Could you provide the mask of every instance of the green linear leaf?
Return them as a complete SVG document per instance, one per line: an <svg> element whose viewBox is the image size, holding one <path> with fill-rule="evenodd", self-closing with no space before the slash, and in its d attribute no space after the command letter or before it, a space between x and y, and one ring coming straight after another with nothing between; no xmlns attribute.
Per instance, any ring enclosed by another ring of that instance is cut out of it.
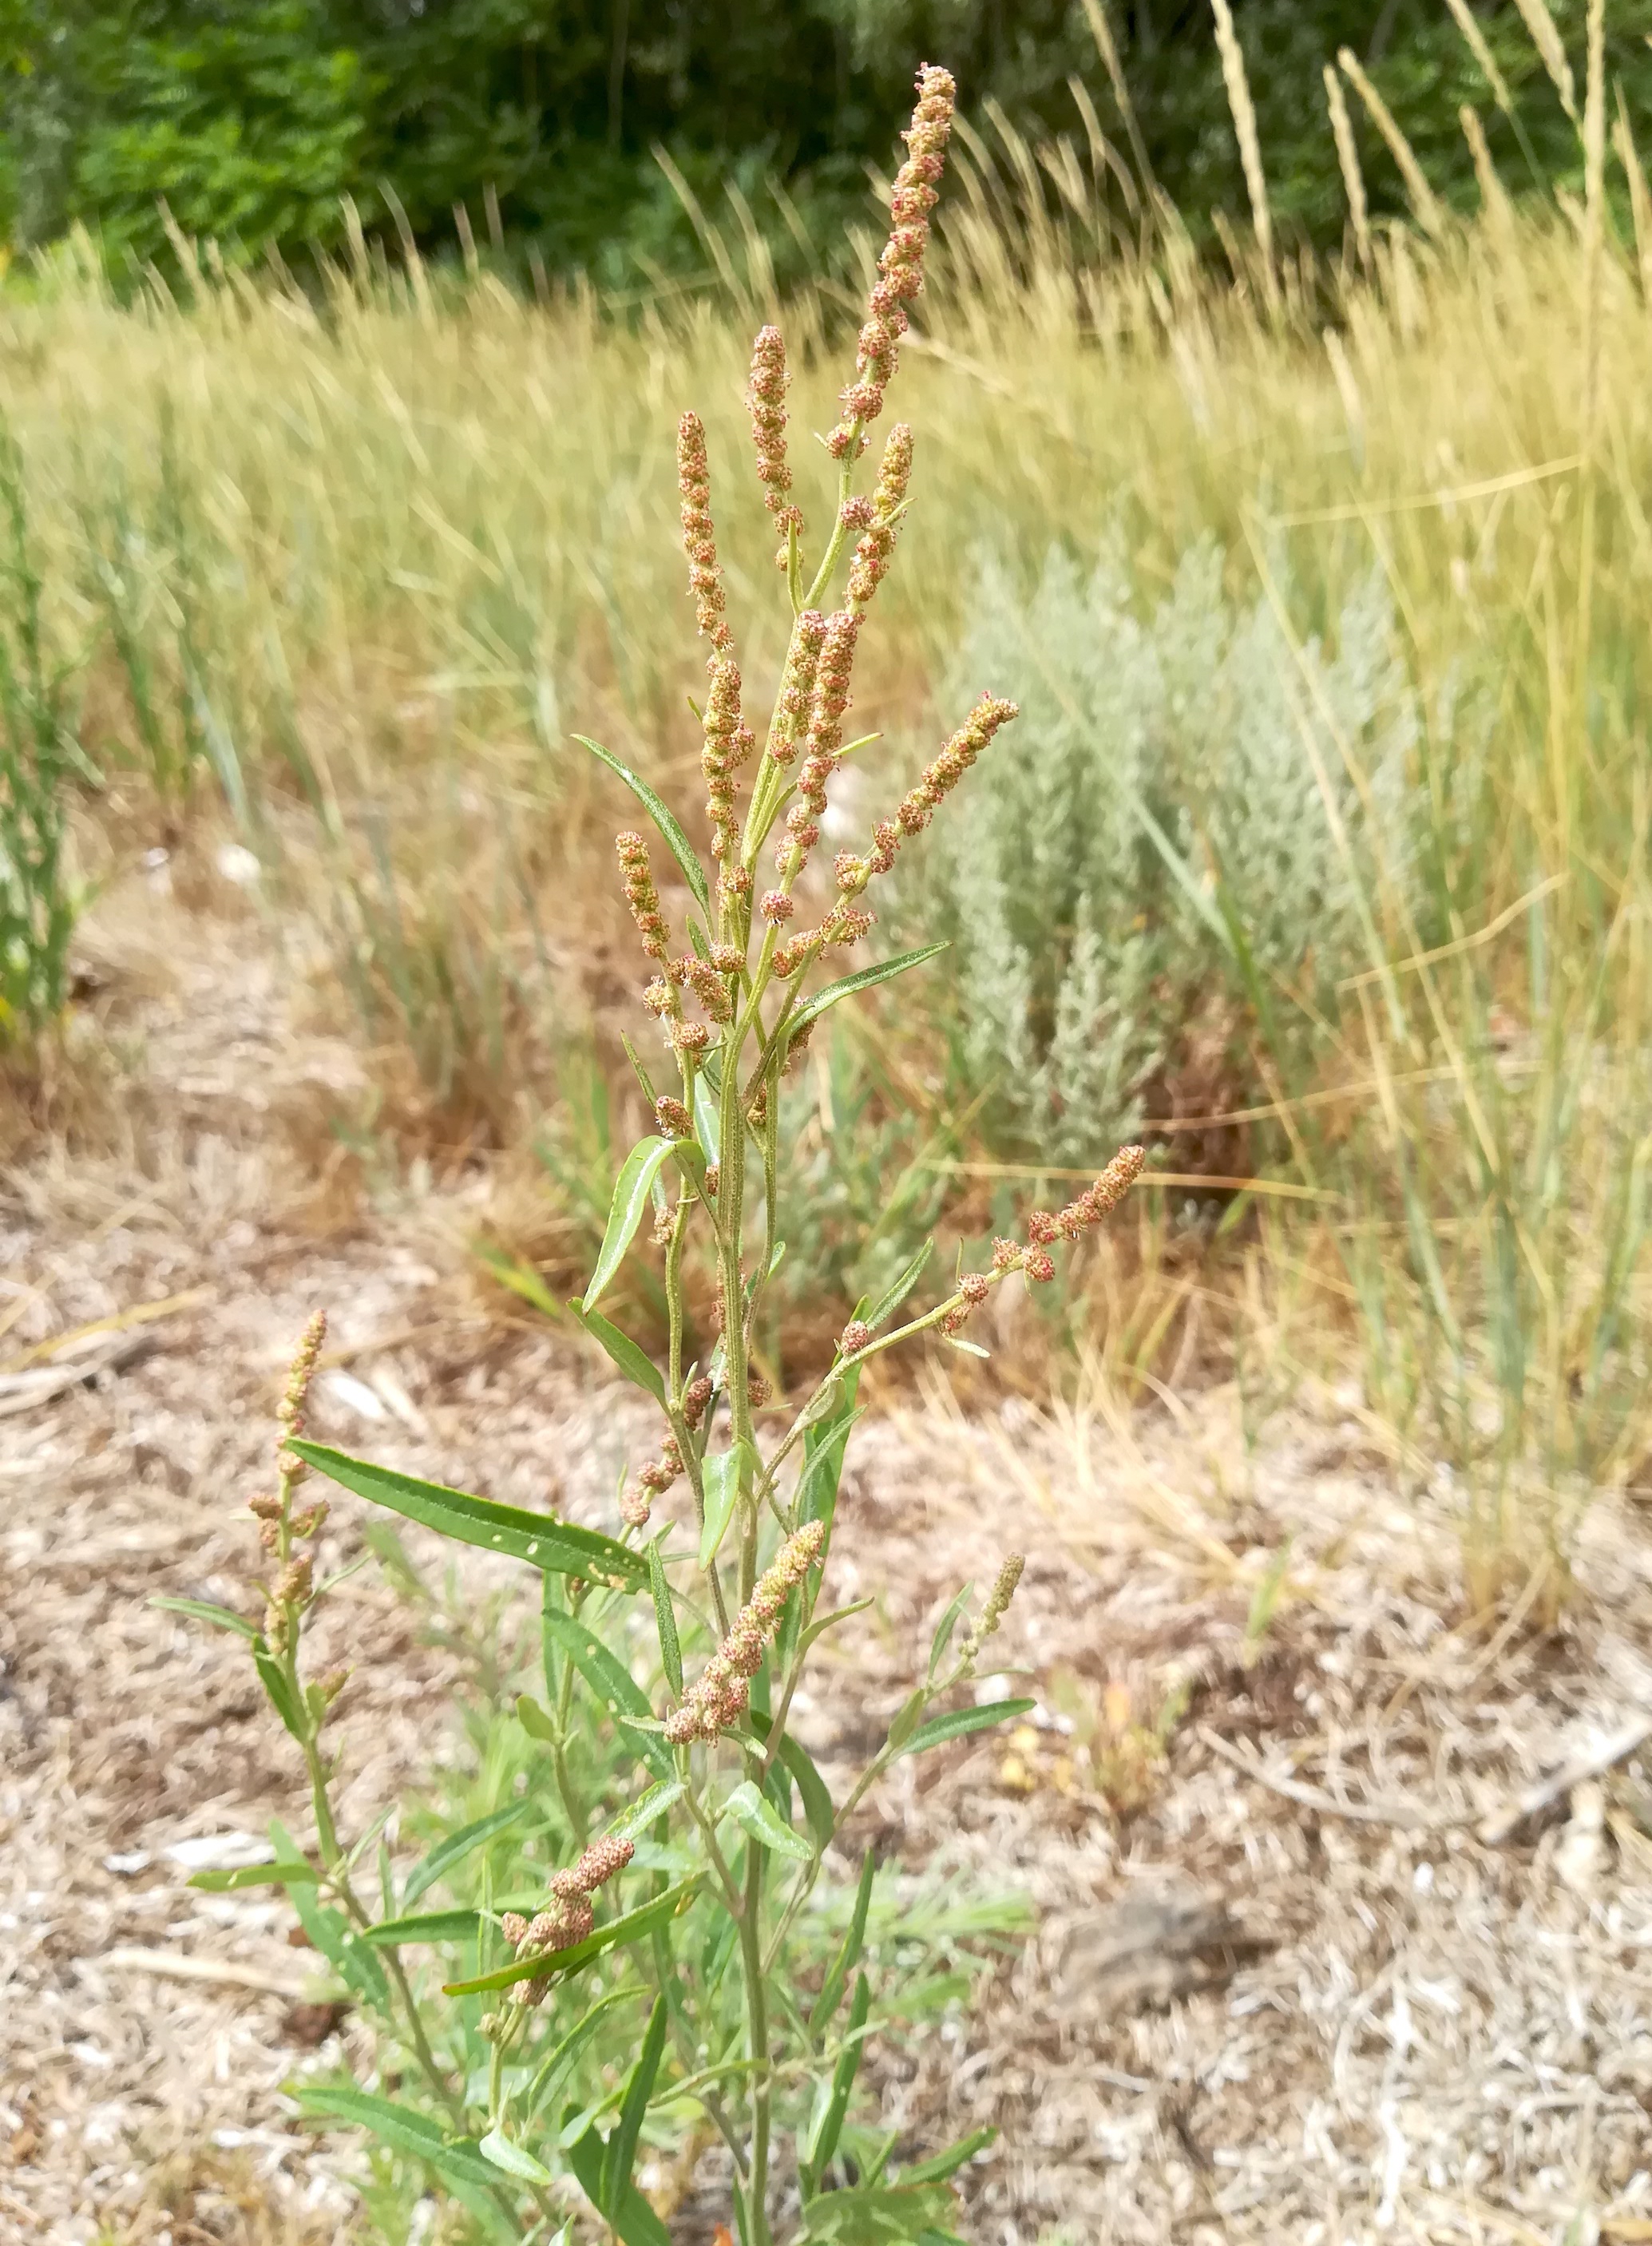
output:
<svg viewBox="0 0 1652 2246"><path fill-rule="evenodd" d="M477 1245L472 1252L497 1281L549 1318L560 1317L563 1306L552 1296L538 1272L527 1264L483 1245Z"/></svg>
<svg viewBox="0 0 1652 2246"><path fill-rule="evenodd" d="M949 1740L977 1732L1031 1711L1037 1705L1034 1698L1022 1698L953 1711L921 1725L898 1746L891 1759L922 1752Z"/></svg>
<svg viewBox="0 0 1652 2246"><path fill-rule="evenodd" d="M935 1244L930 1238L917 1250L897 1278L867 1314L866 1322L875 1332L907 1297L927 1266Z"/></svg>
<svg viewBox="0 0 1652 2246"><path fill-rule="evenodd" d="M606 1645L574 1617L547 1607L540 1616L546 1641L555 1644L574 1664L621 1730L634 1752L648 1761L662 1781L673 1781L677 1774L670 1750L657 1734L635 1730L624 1721L627 1717L653 1721L652 1705L629 1672Z"/></svg>
<svg viewBox="0 0 1652 2246"><path fill-rule="evenodd" d="M935 2224L947 2222L956 2214L951 2194L943 2185L861 2187L823 2195L806 2204L803 2239L808 2246L910 2246Z"/></svg>
<svg viewBox="0 0 1652 2246"><path fill-rule="evenodd" d="M949 947L946 943L938 943L902 954L842 978L817 991L800 1006L788 1026L788 1039L841 1000L882 983L935 957Z"/></svg>
<svg viewBox="0 0 1652 2246"><path fill-rule="evenodd" d="M302 1858L226 1868L209 1868L194 1875L187 1883L190 1888L207 1893L232 1893L267 1885L316 1884L322 1876L316 1868Z"/></svg>
<svg viewBox="0 0 1652 2246"><path fill-rule="evenodd" d="M422 1480L308 1440L295 1439L287 1446L337 1484L364 1498L458 1541L523 1560L546 1572L617 1583L634 1592L646 1587L647 1571L642 1557L601 1532Z"/></svg>
<svg viewBox="0 0 1652 2246"><path fill-rule="evenodd" d="M799 1740L785 1733L776 1750L777 1759L797 1783L808 1827L819 1850L824 1850L834 1836L836 1816L830 1792L813 1761ZM766 1744L772 1728L768 1716L753 1708L749 1712L752 1727Z"/></svg>
<svg viewBox="0 0 1652 2246"><path fill-rule="evenodd" d="M642 2048L630 2075L617 2124L608 2141L603 2163L602 2209L612 2220L625 2201L632 2182L631 2171L640 2133L663 2052L669 2013L663 1994L656 1998Z"/></svg>
<svg viewBox="0 0 1652 2246"><path fill-rule="evenodd" d="M618 2209L604 2216L622 2246L671 2246L670 2233L643 2195L632 2185L623 2195ZM605 2146L594 2123L567 2147L567 2158L588 2200L601 2213Z"/></svg>
<svg viewBox="0 0 1652 2246"><path fill-rule="evenodd" d="M453 1996L488 1991L551 1973L563 1976L576 1970L615 1946L628 1945L664 1926L698 1889L701 1875L697 1875L673 1886L651 1902L595 1930L590 1936L564 1950L500 1967L482 1977L443 1986L445 1994Z"/></svg>
<svg viewBox="0 0 1652 2246"><path fill-rule="evenodd" d="M727 1532L745 1477L743 1470L748 1460L754 1459L750 1445L738 1441L728 1450L706 1460L701 1469L705 1507L699 1555L701 1569L709 1569Z"/></svg>
<svg viewBox="0 0 1652 2246"><path fill-rule="evenodd" d="M614 754L581 733L573 736L613 771L623 781L648 813L678 866L690 890L704 912L710 914L710 892L707 879L681 826L656 793Z"/></svg>
<svg viewBox="0 0 1652 2246"><path fill-rule="evenodd" d="M554 2093L595 2032L603 2015L619 2003L636 2000L642 1992L634 1985L612 1991L599 1998L547 2057L520 2100L520 2112L531 2118Z"/></svg>
<svg viewBox="0 0 1652 2246"><path fill-rule="evenodd" d="M724 1812L734 1817L749 1835L765 1848L801 1861L809 1861L816 1851L780 1817L772 1804L758 1790L753 1781L747 1780L736 1787L722 1805Z"/></svg>
<svg viewBox="0 0 1652 2246"><path fill-rule="evenodd" d="M482 1921L480 1913L474 1909L458 1909L408 1915L382 1921L363 1930L361 1940L380 1946L468 1940L473 1938Z"/></svg>
<svg viewBox="0 0 1652 2246"><path fill-rule="evenodd" d="M811 2130L806 2156L799 2168L806 2201L813 2197L835 2152L860 2063L870 2005L870 1984L864 1971L858 1976L846 2034L833 2073L830 2094L817 2127Z"/></svg>
<svg viewBox="0 0 1652 2246"><path fill-rule="evenodd" d="M672 1693L680 1698L683 1691L683 1675L679 1637L676 1623L671 1593L664 1572L660 1538L656 1538L647 1547L651 1588L664 1673Z"/></svg>
<svg viewBox="0 0 1652 2246"><path fill-rule="evenodd" d="M478 1845L520 1819L529 1807L526 1799L515 1800L463 1827L432 1849L411 1872L403 1895L404 1905L408 1907Z"/></svg>
<svg viewBox="0 0 1652 2246"><path fill-rule="evenodd" d="M655 1364L635 1341L598 1313L581 1314L574 1304L568 1307L616 1365L634 1383L665 1404L664 1379Z"/></svg>
<svg viewBox="0 0 1652 2246"><path fill-rule="evenodd" d="M842 1943L807 2018L810 2032L818 2036L834 2013L851 1973L855 1970L862 1951L872 1892L876 1875L876 1861L870 1848L864 1856L853 1913Z"/></svg>
<svg viewBox="0 0 1652 2246"><path fill-rule="evenodd" d="M683 1781L676 1778L653 1785L608 1827L606 1838L636 1841L683 1798L686 1790Z"/></svg>
<svg viewBox="0 0 1652 2246"><path fill-rule="evenodd" d="M146 1603L153 1608L180 1614L238 1634L250 1642L256 1642L262 1636L261 1625L218 1604L184 1597L157 1595L150 1597Z"/></svg>
<svg viewBox="0 0 1652 2246"><path fill-rule="evenodd" d="M697 1138L710 1162L719 1161L720 1113L715 1092L707 1071L703 1068L697 1072L694 1081L694 1109Z"/></svg>
<svg viewBox="0 0 1652 2246"><path fill-rule="evenodd" d="M303 2111L321 2118L341 2120L367 2129L397 2150L425 2160L438 2170L486 2187L490 2181L489 2169L473 2140L448 2141L437 2123L412 2108L353 2090L300 2085L294 2093Z"/></svg>
<svg viewBox="0 0 1652 2246"><path fill-rule="evenodd" d="M255 1665L266 1694L283 1725L301 1745L306 1741L306 1729L282 1667L262 1643L262 1633L252 1647Z"/></svg>
<svg viewBox="0 0 1652 2246"><path fill-rule="evenodd" d="M655 1134L640 1140L628 1154L615 1181L610 1201L605 1234L594 1273L581 1297L581 1310L588 1315L617 1272L649 1208L652 1188L662 1167L671 1155L674 1142Z"/></svg>
<svg viewBox="0 0 1652 2246"><path fill-rule="evenodd" d="M977 2130L932 2159L901 2170L897 2181L901 2188L943 2181L996 2140L997 2133L995 2127L986 2127Z"/></svg>
<svg viewBox="0 0 1652 2246"><path fill-rule="evenodd" d="M554 2185L555 2178L539 2161L523 2148L511 2142L496 2127L479 2141L478 2149L484 2159L495 2168L508 2175L528 2182L547 2186Z"/></svg>

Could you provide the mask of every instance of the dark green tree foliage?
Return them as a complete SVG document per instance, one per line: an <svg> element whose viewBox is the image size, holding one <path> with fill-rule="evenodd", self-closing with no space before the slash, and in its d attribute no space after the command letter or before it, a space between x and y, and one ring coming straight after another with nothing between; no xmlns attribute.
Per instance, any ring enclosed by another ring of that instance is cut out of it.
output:
<svg viewBox="0 0 1652 2246"><path fill-rule="evenodd" d="M844 216L865 211L867 167L891 163L887 118L901 107L918 60L944 56L988 133L991 104L1022 130L1085 138L1070 80L1082 78L1112 140L1127 144L1081 0L0 0L0 226L24 247L84 222L118 255L166 257L162 201L185 233L218 238L229 255L339 244L348 194L368 227L390 232L395 197L425 247L452 246L456 203L485 242L491 190L512 258L533 244L551 270L584 269L610 285L698 262L693 229L655 151L662 147L708 208L721 213L731 180L792 270L839 235ZM1364 59L1443 193L1472 201L1472 177L1457 115L1465 100L1480 109L1510 187L1577 174L1578 139L1509 0L1474 0L1519 111L1519 132L1497 113L1484 78L1439 0L1236 0L1278 223L1324 244L1338 239L1344 219L1320 73L1343 44ZM1243 189L1205 0L1112 0L1111 11L1157 176L1198 232L1213 208L1243 210ZM1652 0L1615 0L1608 60L1638 115L1652 98ZM1392 163L1351 97L1377 210L1404 208ZM1584 0L1558 0L1554 10L1581 86Z"/></svg>

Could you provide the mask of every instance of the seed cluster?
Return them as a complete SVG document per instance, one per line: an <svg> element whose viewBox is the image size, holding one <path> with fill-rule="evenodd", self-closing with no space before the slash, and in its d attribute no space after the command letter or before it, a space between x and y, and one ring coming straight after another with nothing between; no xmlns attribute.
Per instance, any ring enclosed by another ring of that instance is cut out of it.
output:
<svg viewBox="0 0 1652 2246"><path fill-rule="evenodd" d="M664 1737L675 1746L716 1739L724 1727L737 1720L747 1705L749 1681L760 1665L765 1648L777 1629L788 1596L817 1557L825 1535L824 1524L815 1521L787 1537L771 1565L755 1586L751 1598L737 1616L724 1642L683 1704L663 1724Z"/></svg>
<svg viewBox="0 0 1652 2246"><path fill-rule="evenodd" d="M992 1263L996 1273L1019 1269L1033 1282L1044 1283L1054 1276L1055 1266L1048 1249L1059 1241L1074 1242L1109 1215L1139 1175L1146 1160L1144 1147L1132 1145L1122 1149L1086 1191L1058 1212L1034 1211L1029 1219L1027 1245L1003 1238L995 1241Z"/></svg>
<svg viewBox="0 0 1652 2246"><path fill-rule="evenodd" d="M839 459L857 457L866 444L865 429L882 408L885 390L895 370L899 339L909 325L907 307L922 289L922 264L928 237L928 215L936 201L955 103L955 82L946 70L926 65L917 75L918 101L905 138L909 153L896 176L891 200L891 231L880 260L880 278L871 292L867 317L859 334L855 380L841 393L840 422L828 439L829 450Z"/></svg>
<svg viewBox="0 0 1652 2246"><path fill-rule="evenodd" d="M826 630L826 618L818 610L806 609L798 616L772 723L768 753L782 766L791 762L809 727L819 658Z"/></svg>
<svg viewBox="0 0 1652 2246"><path fill-rule="evenodd" d="M771 324L760 330L755 340L747 394L759 479L765 487L765 503L783 538L776 561L784 568L789 561L789 533L802 533L802 513L788 498L792 480L785 450L785 393L790 383L784 340L778 329Z"/></svg>
<svg viewBox="0 0 1652 2246"><path fill-rule="evenodd" d="M894 426L887 441L877 484L847 580L846 598L852 608L865 609L890 566L911 477L914 442L911 428L903 423Z"/></svg>
<svg viewBox="0 0 1652 2246"><path fill-rule="evenodd" d="M968 772L999 730L1018 714L1017 704L984 693L964 726L952 736L898 807L894 819L880 821L874 831L874 847L864 858L847 852L839 854L834 868L840 894L851 898L862 892L871 879L891 869L902 841L928 827L935 809Z"/></svg>
<svg viewBox="0 0 1652 2246"><path fill-rule="evenodd" d="M663 962L667 955L669 932L660 908L660 901L652 874L647 844L642 834L629 829L616 835L615 847L626 901L640 935L644 952L651 958Z"/></svg>
<svg viewBox="0 0 1652 2246"><path fill-rule="evenodd" d="M551 1901L529 1921L515 1911L503 1914L500 1924L519 1960L543 1955L554 1961L554 1954L582 1940L594 1930L595 1913L589 1898L631 1861L635 1844L628 1839L603 1838L588 1845L574 1866L554 1875L550 1882ZM548 1977L512 1984L511 1999L520 2004L538 2004L549 1987Z"/></svg>
<svg viewBox="0 0 1652 2246"><path fill-rule="evenodd" d="M659 1461L642 1467L635 1482L621 1500L621 1514L627 1525L639 1529L648 1524L653 1498L667 1490L684 1470L676 1435L668 1433L663 1443Z"/></svg>
<svg viewBox="0 0 1652 2246"><path fill-rule="evenodd" d="M294 1541L312 1541L328 1517L327 1501L319 1499L298 1514L292 1511L294 1492L310 1472L306 1463L287 1446L290 1439L304 1432L304 1408L328 1329L325 1313L318 1310L309 1321L291 1365L276 1415L282 1429L275 1445L277 1493L259 1493L248 1501L248 1509L260 1521L260 1543L268 1553L286 1555L282 1569L269 1592L262 1633L271 1652L285 1652L313 1592L313 1556L309 1551L290 1549ZM343 1673L327 1697L335 1697Z"/></svg>
<svg viewBox="0 0 1652 2246"><path fill-rule="evenodd" d="M754 736L743 719L741 707L742 678L732 654L732 635L726 617L726 597L711 516L710 475L704 425L691 411L681 416L678 431L678 463L682 527L698 630L714 648L708 663L710 684L703 720L704 741L701 762L707 786L712 852L720 860L732 854L736 838L732 778L754 746Z"/></svg>

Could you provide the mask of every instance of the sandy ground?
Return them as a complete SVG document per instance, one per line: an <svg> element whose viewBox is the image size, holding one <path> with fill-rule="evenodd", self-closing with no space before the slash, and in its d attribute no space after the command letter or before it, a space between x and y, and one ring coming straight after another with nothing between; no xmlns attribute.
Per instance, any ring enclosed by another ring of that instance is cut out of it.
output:
<svg viewBox="0 0 1652 2246"><path fill-rule="evenodd" d="M972 2017L916 2052L874 2054L887 2113L918 2147L991 2122L1000 2138L964 2178L964 2233L985 2241L1652 2239L1652 1758L1627 1754L1490 1846L1478 1824L1652 1707L1652 1542L1640 1517L1602 1501L1585 1524L1575 1604L1559 1635L1456 1631L1449 1497L1401 1487L1344 1397L1304 1395L1247 1451L1230 1393L1214 1387L1147 1413L960 1414L942 1389L868 1424L846 1485L833 1594L882 1594L806 1715L826 1775L845 1777L902 1697L943 1600L1013 1546L1031 1555L1003 1644L1031 1672L1039 1721L898 1769L865 1811L862 1833L901 1860L1024 1887L1038 1913L1024 1951L990 1968ZM330 1232L272 1127L269 1084L336 1081L349 1058L294 1029L286 974L248 921L193 922L157 901L135 1072L146 1089L142 1155L22 1166L0 1199L0 2240L322 2242L352 2235L351 2146L300 2130L282 2083L336 2052L278 1903L188 1889L189 1846L300 1814L293 1768L235 1644L149 1606L153 1593L237 1599L282 1362L312 1307L329 1307L338 1360L317 1395L316 1432L434 1477L602 1521L639 1421L592 1364L544 1335L500 1333L472 1309L450 1246L464 1212L438 1194ZM389 1800L449 1744L440 1656L371 1570L339 1609L351 1659L350 1814ZM1152 1720L1180 1681L1188 1701L1134 1805L1125 1712ZM1254 1590L1288 1537L1290 1569L1272 1626L1246 1643ZM51 1346L99 1319L125 1322L65 1359ZM341 1505L335 1551L350 1550L355 1508Z"/></svg>

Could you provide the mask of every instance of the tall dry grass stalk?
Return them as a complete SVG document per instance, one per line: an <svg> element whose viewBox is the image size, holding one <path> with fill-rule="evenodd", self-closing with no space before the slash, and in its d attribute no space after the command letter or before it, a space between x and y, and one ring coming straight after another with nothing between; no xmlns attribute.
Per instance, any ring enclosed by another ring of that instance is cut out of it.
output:
<svg viewBox="0 0 1652 2246"><path fill-rule="evenodd" d="M1426 234L1438 238L1445 228L1445 211L1411 145L1389 107L1351 50L1344 46L1338 52L1339 67L1355 87L1400 171L1417 221Z"/></svg>
<svg viewBox="0 0 1652 2246"><path fill-rule="evenodd" d="M1281 302L1271 214L1258 129L1241 49L1227 0L1212 0L1217 44L1250 204L1266 303L1270 316L1278 316Z"/></svg>
<svg viewBox="0 0 1652 2246"><path fill-rule="evenodd" d="M1356 250L1362 269L1369 274L1371 266L1372 252L1367 194L1356 144L1340 78L1329 65L1325 65L1322 77L1340 169L1347 198Z"/></svg>
<svg viewBox="0 0 1652 2246"><path fill-rule="evenodd" d="M1513 115L1513 106L1507 84L1467 0L1447 0L1448 9L1485 78L1499 108L1506 115Z"/></svg>
<svg viewBox="0 0 1652 2246"><path fill-rule="evenodd" d="M1569 119L1582 131L1576 104L1574 79L1560 35L1545 0L1515 0L1515 4Z"/></svg>

